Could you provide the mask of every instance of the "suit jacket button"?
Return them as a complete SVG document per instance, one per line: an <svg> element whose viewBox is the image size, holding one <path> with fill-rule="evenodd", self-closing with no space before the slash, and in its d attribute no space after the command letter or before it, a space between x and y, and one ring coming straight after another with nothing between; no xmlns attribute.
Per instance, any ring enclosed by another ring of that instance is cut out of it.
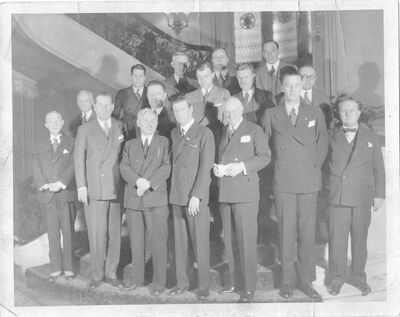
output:
<svg viewBox="0 0 400 317"><path fill-rule="evenodd" d="M346 176L342 176L342 179L346 179Z"/></svg>
<svg viewBox="0 0 400 317"><path fill-rule="evenodd" d="M105 174L101 174L102 178L104 175Z"/></svg>
<svg viewBox="0 0 400 317"><path fill-rule="evenodd" d="M283 150L284 148L284 146L281 146L280 149Z"/></svg>

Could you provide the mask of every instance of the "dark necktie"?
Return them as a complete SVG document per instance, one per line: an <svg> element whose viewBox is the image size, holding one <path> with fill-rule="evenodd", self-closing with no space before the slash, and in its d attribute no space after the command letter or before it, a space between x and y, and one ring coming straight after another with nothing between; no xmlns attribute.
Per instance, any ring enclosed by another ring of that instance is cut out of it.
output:
<svg viewBox="0 0 400 317"><path fill-rule="evenodd" d="M245 95L245 99L244 97L245 101L245 105L248 105L250 101L250 96L249 92L246 92Z"/></svg>
<svg viewBox="0 0 400 317"><path fill-rule="evenodd" d="M148 150L149 149L148 138L145 138L145 142L143 146L144 154L145 158L147 156Z"/></svg>
<svg viewBox="0 0 400 317"><path fill-rule="evenodd" d="M223 86L224 79L221 73L220 73L218 77L218 80L221 87Z"/></svg>
<svg viewBox="0 0 400 317"><path fill-rule="evenodd" d="M357 128L343 128L344 133L355 132L353 133L357 132Z"/></svg>
<svg viewBox="0 0 400 317"><path fill-rule="evenodd" d="M141 98L141 94L139 93L139 89L136 89L135 92L135 94L138 100L142 99Z"/></svg>
<svg viewBox="0 0 400 317"><path fill-rule="evenodd" d="M233 126L229 126L228 129L228 140L229 142L232 138L235 132L235 130Z"/></svg>
<svg viewBox="0 0 400 317"><path fill-rule="evenodd" d="M84 124L88 122L87 117L86 119L86 115L87 114L83 115L82 120L82 124Z"/></svg>
<svg viewBox="0 0 400 317"><path fill-rule="evenodd" d="M59 144L59 143L57 139L53 139L52 144L53 151L56 152L58 148Z"/></svg>
<svg viewBox="0 0 400 317"><path fill-rule="evenodd" d="M205 94L203 96L204 103L206 103L209 95L209 92L206 90Z"/></svg>
<svg viewBox="0 0 400 317"><path fill-rule="evenodd" d="M294 108L292 108L291 112L289 114L290 120L293 126L295 126L296 125L297 117L296 113Z"/></svg>
<svg viewBox="0 0 400 317"><path fill-rule="evenodd" d="M269 73L271 77L275 74L275 70L274 66L271 66L271 68L269 72Z"/></svg>
<svg viewBox="0 0 400 317"><path fill-rule="evenodd" d="M110 130L110 128L107 122L105 122L104 125L104 129L103 129L105 133L107 138L108 138Z"/></svg>
<svg viewBox="0 0 400 317"><path fill-rule="evenodd" d="M180 130L180 134L181 140L183 138L185 134L185 131L182 127Z"/></svg>

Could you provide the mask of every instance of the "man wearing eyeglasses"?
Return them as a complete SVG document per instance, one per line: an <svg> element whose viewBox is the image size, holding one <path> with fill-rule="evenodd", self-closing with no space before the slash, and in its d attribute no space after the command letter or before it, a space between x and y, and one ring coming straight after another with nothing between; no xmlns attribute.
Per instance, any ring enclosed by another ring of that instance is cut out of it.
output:
<svg viewBox="0 0 400 317"><path fill-rule="evenodd" d="M300 96L302 102L306 104L315 106L319 106L324 114L327 129L330 129L333 125L333 114L332 110L331 103L328 96L323 92L316 89L316 82L317 78L315 69L310 65L304 65L299 69L299 73L302 78L302 90Z"/></svg>

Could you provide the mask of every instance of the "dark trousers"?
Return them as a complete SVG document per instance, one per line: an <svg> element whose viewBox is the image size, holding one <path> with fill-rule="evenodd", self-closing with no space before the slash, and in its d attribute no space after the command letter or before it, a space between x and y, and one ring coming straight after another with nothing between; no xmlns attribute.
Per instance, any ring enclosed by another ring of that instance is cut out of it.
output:
<svg viewBox="0 0 400 317"><path fill-rule="evenodd" d="M282 284L289 285L295 285L298 280L306 280L311 282L316 279L315 268L315 232L316 212L318 192L301 194L274 191L275 204L277 213L279 232L282 269ZM297 254L297 264L295 267L296 252ZM296 241L297 243L297 251L296 248Z"/></svg>
<svg viewBox="0 0 400 317"><path fill-rule="evenodd" d="M73 203L64 202L56 193L50 203L42 204L46 211L47 219L47 226L49 245L49 253L51 268L51 272L66 271L73 271L72 266L72 240L70 214L73 207ZM63 236L63 246L61 249L60 237L61 239L60 228Z"/></svg>
<svg viewBox="0 0 400 317"><path fill-rule="evenodd" d="M116 273L120 258L121 232L121 212L120 203L108 200L98 201L100 200L90 200L89 205L85 207L85 215L87 224L90 249L91 275L92 279L97 281L103 279L103 277L114 279L116 278Z"/></svg>
<svg viewBox="0 0 400 317"><path fill-rule="evenodd" d="M257 280L257 224L258 202L249 202L247 203L221 203L221 215L223 226L225 250L225 254L231 273L231 285L239 289L243 286L245 291L255 292ZM239 268L233 250L233 244L237 243L239 254ZM233 282L236 276L236 283Z"/></svg>
<svg viewBox="0 0 400 317"><path fill-rule="evenodd" d="M209 265L210 257L210 244L209 240L210 230L210 212L207 205L200 203L200 211L194 216L190 216L188 213L188 207L184 206L172 205L173 211L175 246L176 275L177 277L177 287L182 288L189 287L188 269L189 267L189 246L193 251L194 257L198 266L199 291L204 291L208 290L210 285Z"/></svg>
<svg viewBox="0 0 400 317"><path fill-rule="evenodd" d="M366 283L365 267L367 259L367 242L368 230L371 220L371 207L354 207L330 206L329 211L329 269L332 279L338 279L340 283L344 283L347 265L348 236L350 232L351 240L351 251L352 255L351 270L353 282L360 284Z"/></svg>
<svg viewBox="0 0 400 317"><path fill-rule="evenodd" d="M148 233L149 245L152 252L153 266L153 285L155 289L164 289L166 282L167 258L167 249L168 229L167 220L169 211L166 205L161 207L156 207L143 210L138 210L126 209L126 217L128 225L130 238L133 270L133 282L139 285L143 285L144 280L145 262L145 240L146 230Z"/></svg>

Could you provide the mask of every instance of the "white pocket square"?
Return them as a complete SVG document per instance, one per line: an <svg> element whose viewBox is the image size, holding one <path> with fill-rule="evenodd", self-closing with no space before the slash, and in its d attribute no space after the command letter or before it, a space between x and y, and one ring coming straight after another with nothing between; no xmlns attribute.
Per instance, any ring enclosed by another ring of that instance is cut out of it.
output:
<svg viewBox="0 0 400 317"><path fill-rule="evenodd" d="M118 140L123 140L124 138L125 137L121 134L118 138Z"/></svg>
<svg viewBox="0 0 400 317"><path fill-rule="evenodd" d="M63 152L63 154L68 154L70 152L66 149L64 149Z"/></svg>
<svg viewBox="0 0 400 317"><path fill-rule="evenodd" d="M368 142L368 147L371 148L373 147L373 144L370 142Z"/></svg>
<svg viewBox="0 0 400 317"><path fill-rule="evenodd" d="M251 141L251 139L250 135L244 135L246 136L242 136L240 140L241 143L247 143Z"/></svg>
<svg viewBox="0 0 400 317"><path fill-rule="evenodd" d="M309 128L315 126L315 120L310 121L308 122L308 126Z"/></svg>
<svg viewBox="0 0 400 317"><path fill-rule="evenodd" d="M222 106L222 103L215 103L214 105L215 107L219 107Z"/></svg>

